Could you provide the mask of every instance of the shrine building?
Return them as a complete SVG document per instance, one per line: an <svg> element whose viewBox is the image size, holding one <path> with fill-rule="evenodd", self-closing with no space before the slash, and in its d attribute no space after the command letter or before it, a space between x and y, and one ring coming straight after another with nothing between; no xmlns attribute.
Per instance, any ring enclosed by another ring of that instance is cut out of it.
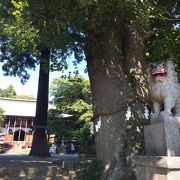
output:
<svg viewBox="0 0 180 180"><path fill-rule="evenodd" d="M4 142L10 144L14 145L15 144L20 144L26 146L31 146L32 140L32 129L36 111L36 100L16 99L6 98L0 97L0 106L4 111L5 118L5 122L1 130L4 135ZM53 105L49 104L49 108L53 107L51 106Z"/></svg>

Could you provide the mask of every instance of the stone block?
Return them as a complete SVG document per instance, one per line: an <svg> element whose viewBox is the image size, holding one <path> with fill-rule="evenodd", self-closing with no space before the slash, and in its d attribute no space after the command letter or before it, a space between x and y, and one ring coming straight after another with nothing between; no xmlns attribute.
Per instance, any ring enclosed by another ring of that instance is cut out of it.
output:
<svg viewBox="0 0 180 180"><path fill-rule="evenodd" d="M157 122L150 125L145 126L144 129L145 149L145 153L146 155L161 156L180 156L180 117L167 117L162 120Z"/></svg>
<svg viewBox="0 0 180 180"><path fill-rule="evenodd" d="M179 180L180 178L180 157L176 157L154 156L136 156L133 158L133 162L136 166L136 175L138 180Z"/></svg>

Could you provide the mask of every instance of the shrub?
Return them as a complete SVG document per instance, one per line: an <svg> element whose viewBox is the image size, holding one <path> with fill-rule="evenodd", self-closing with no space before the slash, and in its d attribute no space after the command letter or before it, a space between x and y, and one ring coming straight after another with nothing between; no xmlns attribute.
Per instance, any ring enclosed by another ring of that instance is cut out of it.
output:
<svg viewBox="0 0 180 180"><path fill-rule="evenodd" d="M100 161L94 160L96 161L91 161L83 162L81 165L80 170L77 176L77 180L100 180L102 175L103 175L104 166L102 162Z"/></svg>

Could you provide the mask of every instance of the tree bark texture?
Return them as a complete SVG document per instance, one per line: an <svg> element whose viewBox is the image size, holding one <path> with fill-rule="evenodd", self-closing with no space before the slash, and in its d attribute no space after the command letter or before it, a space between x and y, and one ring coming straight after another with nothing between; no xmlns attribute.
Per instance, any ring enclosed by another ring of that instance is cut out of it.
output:
<svg viewBox="0 0 180 180"><path fill-rule="evenodd" d="M34 123L34 130L32 146L31 150L29 155L32 156L46 157L50 156L48 146L48 131L47 127L48 109L48 103L49 83L49 59L50 53L49 49L43 49L41 52L41 56L42 58L40 62L39 78L38 87L37 101L36 110L36 115Z"/></svg>
<svg viewBox="0 0 180 180"><path fill-rule="evenodd" d="M113 177L116 179L123 179L128 178L127 172L131 172L127 163L124 151L124 143L125 119L126 107L124 107L130 97L133 97L138 94L145 97L146 92L141 88L135 89L140 86L133 87L139 83L139 74L142 74L145 63L144 62L144 56L145 52L144 41L145 40L132 34L136 33L129 27L118 27L112 26L101 33L89 33L88 42L86 49L87 65L91 86L93 102L94 123L95 125L100 118L102 122L101 128L95 134L96 148L97 158L105 162L106 165L109 165L109 170L107 167L107 173L104 179L109 179ZM133 102L131 106L133 110L135 106L135 111L134 118L143 118L142 113L142 107L139 102ZM129 179L133 180L131 174ZM116 109L120 109L119 111L115 111ZM116 168L118 172L114 172ZM108 171L113 173L108 174Z"/></svg>

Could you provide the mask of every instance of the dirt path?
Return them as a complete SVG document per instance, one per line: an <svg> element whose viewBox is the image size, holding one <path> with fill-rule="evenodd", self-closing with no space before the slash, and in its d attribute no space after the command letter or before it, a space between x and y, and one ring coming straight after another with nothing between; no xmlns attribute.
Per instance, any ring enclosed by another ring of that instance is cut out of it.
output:
<svg viewBox="0 0 180 180"><path fill-rule="evenodd" d="M20 147L17 147L13 148L9 150L4 154L8 155L28 155L30 151L30 148L23 149Z"/></svg>

